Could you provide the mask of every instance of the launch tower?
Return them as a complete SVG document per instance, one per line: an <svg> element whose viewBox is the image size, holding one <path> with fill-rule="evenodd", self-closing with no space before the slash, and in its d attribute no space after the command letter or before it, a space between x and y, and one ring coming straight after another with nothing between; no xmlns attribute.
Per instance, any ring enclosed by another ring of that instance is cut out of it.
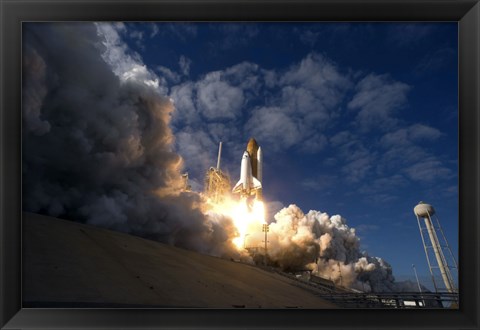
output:
<svg viewBox="0 0 480 330"><path fill-rule="evenodd" d="M217 203L222 201L230 192L231 186L230 180L228 176L220 170L220 166L222 147L222 142L219 143L219 148L216 168L211 166L207 171L205 179L205 194L215 202Z"/></svg>

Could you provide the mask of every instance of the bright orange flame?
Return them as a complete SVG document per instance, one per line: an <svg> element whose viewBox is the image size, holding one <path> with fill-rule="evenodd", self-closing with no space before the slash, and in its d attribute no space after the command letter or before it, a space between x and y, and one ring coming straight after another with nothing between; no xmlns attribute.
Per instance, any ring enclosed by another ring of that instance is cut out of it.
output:
<svg viewBox="0 0 480 330"><path fill-rule="evenodd" d="M233 221L234 226L236 227L238 236L234 237L232 240L233 243L239 250L244 249L246 237L261 230L262 226L265 222L265 212L264 203L260 201L254 200L253 205L249 208L246 200L243 198L239 200L227 199L220 203L215 203L211 202L209 203L212 207L212 211L230 217Z"/></svg>

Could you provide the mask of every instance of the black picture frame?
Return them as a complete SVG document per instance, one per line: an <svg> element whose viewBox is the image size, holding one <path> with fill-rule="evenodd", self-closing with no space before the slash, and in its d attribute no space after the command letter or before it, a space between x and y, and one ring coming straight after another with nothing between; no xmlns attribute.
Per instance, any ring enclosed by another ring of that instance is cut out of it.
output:
<svg viewBox="0 0 480 330"><path fill-rule="evenodd" d="M480 154L479 150L480 78L480 4L473 0L374 1L350 0L343 1L299 0L260 1L248 0L140 0L112 1L73 0L59 1L37 0L0 0L1 22L1 79L0 198L0 326L4 329L112 328L133 329L153 328L158 329L174 328L191 329L298 329L302 328L383 329L479 329L479 250L479 186ZM460 308L455 310L366 310L362 309L342 310L237 310L193 309L23 309L21 302L21 81L21 23L25 21L151 21L458 21L459 27L459 265Z"/></svg>

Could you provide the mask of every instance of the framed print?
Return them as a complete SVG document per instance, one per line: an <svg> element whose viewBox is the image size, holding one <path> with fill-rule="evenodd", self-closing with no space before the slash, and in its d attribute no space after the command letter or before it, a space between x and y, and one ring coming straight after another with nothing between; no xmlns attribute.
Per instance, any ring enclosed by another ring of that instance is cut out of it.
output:
<svg viewBox="0 0 480 330"><path fill-rule="evenodd" d="M478 283L479 55L479 5L477 1L395 2L259 1L208 2L202 1L166 1L2 2L1 263L1 329L42 328L292 328L449 328L478 329Z"/></svg>

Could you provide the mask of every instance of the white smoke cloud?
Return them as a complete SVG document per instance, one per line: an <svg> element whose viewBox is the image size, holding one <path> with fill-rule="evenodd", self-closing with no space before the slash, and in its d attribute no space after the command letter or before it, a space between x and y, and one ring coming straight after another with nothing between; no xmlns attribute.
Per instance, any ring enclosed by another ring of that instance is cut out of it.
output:
<svg viewBox="0 0 480 330"><path fill-rule="evenodd" d="M371 257L360 251L360 240L356 234L355 229L348 226L346 220L339 215L330 216L326 213L312 210L305 214L297 205L291 205L277 212L274 220L270 225L270 230L268 238L268 252L271 262L287 271L310 270L316 275L332 280L338 285L359 289L359 290L380 292L389 291L407 291L405 285L395 281L390 264L378 257Z"/></svg>
<svg viewBox="0 0 480 330"><path fill-rule="evenodd" d="M204 201L200 195L193 193L180 193L183 160L173 149L174 137L169 126L174 106L159 83L158 77L143 64L139 56L132 54L121 40L117 31L122 29L122 25L79 23L29 23L24 26L23 51L23 167L23 210L87 223L130 233L214 255L234 254L234 249L228 239L234 234L230 219L204 216Z"/></svg>
<svg viewBox="0 0 480 330"><path fill-rule="evenodd" d="M123 42L117 31L119 29L124 29L124 25L114 25L106 23L96 23L97 33L102 44L105 46L104 51L101 55L104 60L110 65L114 72L123 82L130 81L140 84L144 84L157 89L160 87L158 77L143 64L138 53L130 53L129 49ZM166 96L167 90L163 88L159 91Z"/></svg>

